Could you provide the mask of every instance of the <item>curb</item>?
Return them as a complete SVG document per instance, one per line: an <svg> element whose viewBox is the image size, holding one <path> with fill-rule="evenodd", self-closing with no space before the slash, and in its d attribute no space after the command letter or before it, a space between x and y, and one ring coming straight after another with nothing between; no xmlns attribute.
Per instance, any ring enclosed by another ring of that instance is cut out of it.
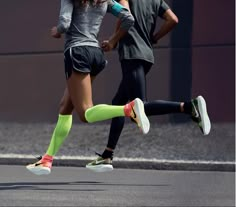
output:
<svg viewBox="0 0 236 207"><path fill-rule="evenodd" d="M223 162L213 161L195 161L173 160L158 160L150 161L142 159L139 160L135 159L126 159L124 158L120 159L118 158L113 161L113 167L116 168L138 169L155 170L170 170L193 171L218 171L235 172L235 162L228 162L221 161ZM85 167L87 163L95 158L87 159L71 159L55 158L53 165L56 166L62 166L81 167ZM30 163L34 163L36 159L32 158L0 157L0 165L26 165Z"/></svg>

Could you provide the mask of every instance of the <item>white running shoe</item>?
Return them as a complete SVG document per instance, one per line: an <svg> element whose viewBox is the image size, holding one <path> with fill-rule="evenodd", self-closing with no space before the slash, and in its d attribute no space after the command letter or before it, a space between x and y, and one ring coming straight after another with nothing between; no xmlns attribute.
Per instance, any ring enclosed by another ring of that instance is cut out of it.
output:
<svg viewBox="0 0 236 207"><path fill-rule="evenodd" d="M86 168L95 172L109 172L113 170L112 162L111 158L107 158L105 159L100 156L99 157L86 165Z"/></svg>
<svg viewBox="0 0 236 207"><path fill-rule="evenodd" d="M47 175L51 173L52 163L52 162L47 161L43 161L41 158L38 162L31 164L30 164L25 167L31 172L36 175Z"/></svg>
<svg viewBox="0 0 236 207"><path fill-rule="evenodd" d="M211 128L211 124L207 111L206 103L203 97L202 96L198 96L198 97L192 100L192 117L193 121L195 121L198 125L204 135L208 135L210 132Z"/></svg>
<svg viewBox="0 0 236 207"><path fill-rule="evenodd" d="M133 120L137 123L138 127L140 127L141 131L144 133L142 134L147 134L149 132L150 128L150 123L145 113L144 109L144 105L142 101L138 98L135 99L128 104L130 105L132 110L130 115Z"/></svg>

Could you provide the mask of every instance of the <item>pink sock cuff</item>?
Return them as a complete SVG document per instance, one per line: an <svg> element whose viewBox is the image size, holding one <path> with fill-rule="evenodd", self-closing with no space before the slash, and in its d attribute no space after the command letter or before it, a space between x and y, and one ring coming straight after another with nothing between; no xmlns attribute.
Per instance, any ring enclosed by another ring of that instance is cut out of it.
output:
<svg viewBox="0 0 236 207"><path fill-rule="evenodd" d="M51 162L53 161L53 156L51 156L46 154L42 157L42 161L43 160Z"/></svg>
<svg viewBox="0 0 236 207"><path fill-rule="evenodd" d="M132 108L134 105L134 101L131 101L131 102L127 104L124 106L124 110L125 116L131 117L130 116Z"/></svg>
<svg viewBox="0 0 236 207"><path fill-rule="evenodd" d="M126 104L124 107L124 112L125 116L129 116L131 111L131 108L129 104Z"/></svg>

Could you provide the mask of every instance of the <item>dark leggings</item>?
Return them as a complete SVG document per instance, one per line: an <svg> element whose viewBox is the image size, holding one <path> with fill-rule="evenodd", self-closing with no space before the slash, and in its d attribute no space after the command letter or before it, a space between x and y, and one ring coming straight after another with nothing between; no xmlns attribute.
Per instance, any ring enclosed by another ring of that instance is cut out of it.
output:
<svg viewBox="0 0 236 207"><path fill-rule="evenodd" d="M159 115L173 113L180 113L180 103L176 102L171 102L167 101L157 100L149 102L146 101L146 75L152 67L152 64L145 61L139 60L121 60L122 74L122 80L120 84L117 92L115 96L112 101L112 105L123 105L132 100L138 97L144 102L144 106L145 112L147 116L155 115ZM121 133L124 126L125 118L123 117L119 117L117 118L113 118L111 124L108 142L107 147L113 149L115 149L116 146Z"/></svg>

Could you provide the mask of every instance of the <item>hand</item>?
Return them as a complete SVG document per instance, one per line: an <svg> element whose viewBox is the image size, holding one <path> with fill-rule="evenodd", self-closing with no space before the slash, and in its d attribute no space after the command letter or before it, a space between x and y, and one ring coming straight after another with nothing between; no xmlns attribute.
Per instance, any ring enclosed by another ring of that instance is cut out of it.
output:
<svg viewBox="0 0 236 207"><path fill-rule="evenodd" d="M107 40L103 41L101 45L102 49L106 52L111 51L114 47L113 43L111 41Z"/></svg>
<svg viewBox="0 0 236 207"><path fill-rule="evenodd" d="M53 26L55 27L52 27L51 32L51 36L55 38L61 38L61 34L58 32L57 27Z"/></svg>

